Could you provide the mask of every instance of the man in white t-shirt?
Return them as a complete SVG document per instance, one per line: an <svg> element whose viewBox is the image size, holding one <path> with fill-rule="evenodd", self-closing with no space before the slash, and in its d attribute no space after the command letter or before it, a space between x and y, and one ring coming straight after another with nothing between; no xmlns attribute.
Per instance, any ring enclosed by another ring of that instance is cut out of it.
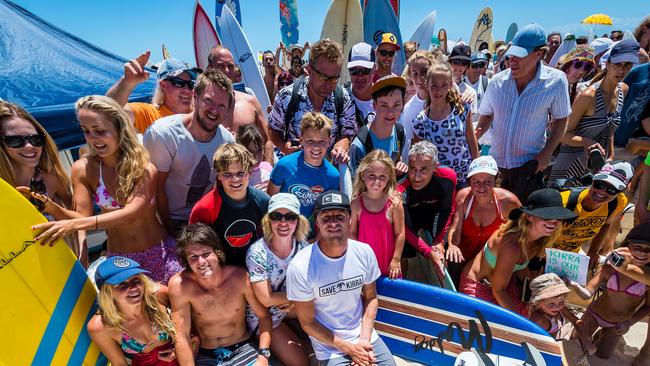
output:
<svg viewBox="0 0 650 366"><path fill-rule="evenodd" d="M387 347L374 330L374 323L378 305L375 283L380 273L375 255L369 245L348 238L350 215L350 201L343 193L336 191L327 191L318 195L315 210L316 224L319 228L318 241L300 251L290 263L287 272L287 298L294 303L301 326L310 337L319 365L348 365L352 362L358 365L395 365L395 361Z"/></svg>

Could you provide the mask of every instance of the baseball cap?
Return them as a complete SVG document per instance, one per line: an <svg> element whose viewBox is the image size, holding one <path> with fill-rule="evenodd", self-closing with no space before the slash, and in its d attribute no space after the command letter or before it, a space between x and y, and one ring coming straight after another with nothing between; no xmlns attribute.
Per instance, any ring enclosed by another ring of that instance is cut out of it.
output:
<svg viewBox="0 0 650 366"><path fill-rule="evenodd" d="M481 156L473 160L470 165L468 171L467 178L468 178L476 174L483 173L487 173L496 176L498 173L498 168L497 163L492 156L486 155L488 156Z"/></svg>
<svg viewBox="0 0 650 366"><path fill-rule="evenodd" d="M522 28L516 33L506 54L521 58L528 56L535 48L542 46L546 44L547 35L544 29L539 24L531 23Z"/></svg>
<svg viewBox="0 0 650 366"><path fill-rule="evenodd" d="M467 45L463 43L459 43L454 46L448 59L451 60L465 60L469 61L470 59L471 52L471 48Z"/></svg>
<svg viewBox="0 0 650 366"><path fill-rule="evenodd" d="M95 273L95 282L98 288L101 288L104 283L112 285L117 285L134 276L140 273L150 273L141 267L140 264L128 258L120 256L115 256L108 258L99 265Z"/></svg>
<svg viewBox="0 0 650 366"><path fill-rule="evenodd" d="M391 44L395 46L397 51L401 49L400 45L397 43L397 39L396 36L392 33L383 33L381 39L381 40L378 44L378 46L384 44Z"/></svg>
<svg viewBox="0 0 650 366"><path fill-rule="evenodd" d="M645 244L650 245L650 222L647 222L634 226L626 236L625 241L641 244Z"/></svg>
<svg viewBox="0 0 650 366"><path fill-rule="evenodd" d="M605 164L603 167L593 178L594 181L604 181L608 183L620 191L624 191L627 186L634 173L632 167L629 163L625 162L620 162L612 164Z"/></svg>
<svg viewBox="0 0 650 366"><path fill-rule="evenodd" d="M530 283L530 287L532 295L530 301L532 303L551 298L571 292L571 290L567 287L562 279L556 273L545 273L533 279Z"/></svg>
<svg viewBox="0 0 650 366"><path fill-rule="evenodd" d="M393 86L401 88L406 90L406 83L405 79L399 76L393 75L388 75L379 79L372 84L371 89L371 95L382 89L389 86Z"/></svg>
<svg viewBox="0 0 650 366"><path fill-rule="evenodd" d="M509 215L509 220L516 220L524 213L541 218L545 220L565 220L577 217L577 214L572 211L564 207L561 195L557 190L550 188L543 188L535 191L529 195L525 202L524 206L512 210Z"/></svg>
<svg viewBox="0 0 650 366"><path fill-rule="evenodd" d="M601 54L605 52L612 46L614 42L609 38L605 37L601 37L594 40L590 43L590 47L593 48L595 55L597 55Z"/></svg>
<svg viewBox="0 0 650 366"><path fill-rule="evenodd" d="M347 66L348 69L355 67L363 67L368 69L372 69L374 65L375 61L375 51L373 47L366 43L362 42L356 44L350 49Z"/></svg>
<svg viewBox="0 0 650 366"><path fill-rule="evenodd" d="M316 199L316 203L314 211L314 215L315 214L322 211L334 209L341 209L345 210L350 211L350 202L347 196L342 192L333 190L329 190L318 195Z"/></svg>
<svg viewBox="0 0 650 366"><path fill-rule="evenodd" d="M470 60L472 64L477 64L483 62L488 62L487 56L482 52L478 52L480 53L472 53L470 57Z"/></svg>
<svg viewBox="0 0 650 366"><path fill-rule="evenodd" d="M295 195L288 193L277 193L270 198L268 205L268 213L272 212L281 208L284 208L296 214L300 214L300 203Z"/></svg>
<svg viewBox="0 0 650 366"><path fill-rule="evenodd" d="M627 40L623 40L615 44L612 48L609 55L609 61L612 63L617 63L630 62L634 64L639 64L639 54L640 46L638 42L634 40L629 39Z"/></svg>
<svg viewBox="0 0 650 366"><path fill-rule="evenodd" d="M163 80L167 78L175 77L180 75L184 72L186 72L190 75L192 79L195 79L197 75L194 71L183 62L181 60L172 58L162 61L159 65L157 71L157 76L159 80Z"/></svg>

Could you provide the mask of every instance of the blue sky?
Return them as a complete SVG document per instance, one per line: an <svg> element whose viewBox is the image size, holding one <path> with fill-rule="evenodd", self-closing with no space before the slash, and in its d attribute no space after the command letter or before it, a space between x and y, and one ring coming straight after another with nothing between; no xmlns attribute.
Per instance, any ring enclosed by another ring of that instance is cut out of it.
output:
<svg viewBox="0 0 650 366"><path fill-rule="evenodd" d="M132 58L147 48L152 51L152 62L158 62L162 57L160 44L164 43L172 55L191 64L195 64L192 37L192 23L194 0L129 0L66 0L62 1L40 0L16 0L16 3L57 26L102 48L126 58ZM609 33L613 28L633 30L646 15L650 14L650 0L592 0L584 1L564 0L520 1L502 0L489 2L474 0L433 1L429 0L402 0L400 22L403 40L408 40L420 21L431 11L437 10L436 30L442 27L446 29L449 39L469 39L473 22L483 7L490 6L494 13L493 35L495 40L504 38L509 24L515 21L520 26L533 22L539 23L548 31L570 32L580 35L588 34L588 27L579 23L582 18L595 13L605 13L613 18L614 26L597 26L596 34ZM281 39L278 0L240 0L243 27L254 50L275 49ZM319 37L324 17L330 4L330 0L298 0L300 42L315 42ZM215 0L202 0L202 4L210 16L214 16Z"/></svg>

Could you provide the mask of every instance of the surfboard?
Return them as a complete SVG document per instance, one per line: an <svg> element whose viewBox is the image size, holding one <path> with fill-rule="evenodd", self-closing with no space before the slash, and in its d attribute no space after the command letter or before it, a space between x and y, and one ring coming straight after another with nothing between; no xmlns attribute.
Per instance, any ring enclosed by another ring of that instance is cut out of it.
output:
<svg viewBox="0 0 650 366"><path fill-rule="evenodd" d="M281 34L283 43L288 47L293 44L297 44L299 40L299 25L297 5L297 0L279 0L279 7L281 27Z"/></svg>
<svg viewBox="0 0 650 366"><path fill-rule="evenodd" d="M400 0L390 0L390 3L396 15L398 20L399 20L400 10ZM363 3L363 9L365 13L365 8L368 2L368 0L361 0Z"/></svg>
<svg viewBox="0 0 650 366"><path fill-rule="evenodd" d="M209 52L212 48L221 43L216 31L210 19L198 0L197 0L195 4L193 27L193 32L194 50L196 65L203 70L207 70Z"/></svg>
<svg viewBox="0 0 650 366"><path fill-rule="evenodd" d="M376 319L375 328L393 354L402 358L427 365L453 366L460 354L475 349L482 356L499 356L517 360L537 359L535 363L539 366L561 366L562 360L560 348L553 338L543 329L519 315L495 305L463 294L432 286L404 280L392 280L382 277L377 282L379 308ZM539 352L539 357L530 357L535 351Z"/></svg>
<svg viewBox="0 0 650 366"><path fill-rule="evenodd" d="M377 47L383 33L389 32L394 34L400 47L403 45L399 24L393 8L388 0L369 0L366 5L364 11L363 25L364 29L364 41L369 44L373 45L373 47ZM396 53L393 61L392 72L400 76L405 64L405 57L403 49Z"/></svg>
<svg viewBox="0 0 650 366"><path fill-rule="evenodd" d="M168 50L164 44L162 44L162 55L164 60L171 58L171 56Z"/></svg>
<svg viewBox="0 0 650 366"><path fill-rule="evenodd" d="M218 28L219 19L221 15L224 5L228 7L234 15L241 27L242 24L241 13L240 3L239 5L239 0L215 0L215 22ZM220 32L219 28L216 29Z"/></svg>
<svg viewBox="0 0 650 366"><path fill-rule="evenodd" d="M246 86L252 89L261 105L263 111L270 105L270 99L261 74L256 62L256 58L242 29L233 14L227 6L222 8L222 13L219 21L222 32L221 35L222 44L230 50L242 73L242 80Z"/></svg>
<svg viewBox="0 0 650 366"><path fill-rule="evenodd" d="M418 45L418 49L429 50L432 43L432 37L434 34L435 22L437 13L435 9L425 17L420 23L410 38L410 41L415 41Z"/></svg>
<svg viewBox="0 0 650 366"><path fill-rule="evenodd" d="M438 33L438 38L440 46L441 49L444 54L447 54L448 51L447 46L447 37L446 30L444 29L440 29Z"/></svg>
<svg viewBox="0 0 650 366"><path fill-rule="evenodd" d="M0 259L0 322L4 329L0 334L2 349L0 353L0 365L106 365L107 361L96 345L92 343L86 329L87 322L96 312L96 293L83 268L65 242L61 239L52 247L44 247L34 241L31 226L48 221L27 200L4 181L0 179Z"/></svg>
<svg viewBox="0 0 650 366"><path fill-rule="evenodd" d="M339 43L343 48L343 54L344 60L339 84L343 84L349 80L349 74L346 65L350 50L354 44L364 41L363 24L363 16L359 0L333 0L326 15L321 32L320 39L330 39Z"/></svg>
<svg viewBox="0 0 650 366"><path fill-rule="evenodd" d="M575 35L571 34L566 34L562 42L558 47L549 64L552 67L556 67L559 60L562 56L568 53L573 50L577 46L576 39Z"/></svg>
<svg viewBox="0 0 650 366"><path fill-rule="evenodd" d="M518 25L514 22L509 25L506 35L505 40L506 44L507 43L511 42L518 30Z"/></svg>
<svg viewBox="0 0 650 366"><path fill-rule="evenodd" d="M490 43L493 23L493 15L492 11L490 7L485 7L479 14L475 22L474 21L473 31L470 40L469 45L471 48L472 52L477 52L480 45L484 42L488 43L489 48L492 52L492 43Z"/></svg>

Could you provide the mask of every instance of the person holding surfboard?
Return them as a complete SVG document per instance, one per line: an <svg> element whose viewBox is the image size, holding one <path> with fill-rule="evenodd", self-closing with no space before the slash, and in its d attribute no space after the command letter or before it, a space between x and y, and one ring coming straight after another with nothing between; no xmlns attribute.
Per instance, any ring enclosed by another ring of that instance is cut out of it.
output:
<svg viewBox="0 0 650 366"><path fill-rule="evenodd" d="M376 56L375 69L372 76L372 81L374 82L383 77L392 74L392 69L393 61L397 52L401 50L401 46L397 43L397 39L393 33L383 33L376 49Z"/></svg>
<svg viewBox="0 0 650 366"><path fill-rule="evenodd" d="M89 155L78 160L72 165L72 176L75 211L66 210L67 219L37 225L33 228L39 233L35 239L43 244L52 244L58 239L77 231L105 229L108 234L106 257L123 256L136 261L150 272L153 280L166 284L171 276L181 270L175 251L176 241L165 229L156 216L156 201L158 171L149 158L149 153L136 137L135 131L124 109L110 97L94 95L80 98L75 105L78 120L90 150ZM95 203L102 212L98 215L93 215Z"/></svg>

